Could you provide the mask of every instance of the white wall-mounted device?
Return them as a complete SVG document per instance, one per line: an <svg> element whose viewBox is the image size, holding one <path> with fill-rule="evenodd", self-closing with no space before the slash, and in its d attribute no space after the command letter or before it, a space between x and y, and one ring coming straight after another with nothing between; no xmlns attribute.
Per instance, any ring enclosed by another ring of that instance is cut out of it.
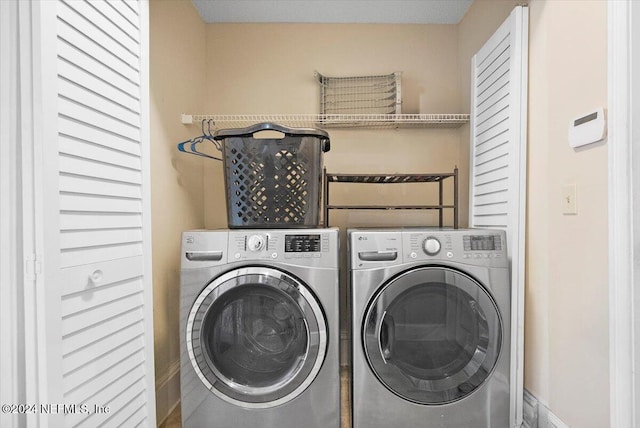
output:
<svg viewBox="0 0 640 428"><path fill-rule="evenodd" d="M579 116L569 122L569 144L572 148L576 148L585 145L602 141L606 138L606 124L605 109L601 107L584 115Z"/></svg>

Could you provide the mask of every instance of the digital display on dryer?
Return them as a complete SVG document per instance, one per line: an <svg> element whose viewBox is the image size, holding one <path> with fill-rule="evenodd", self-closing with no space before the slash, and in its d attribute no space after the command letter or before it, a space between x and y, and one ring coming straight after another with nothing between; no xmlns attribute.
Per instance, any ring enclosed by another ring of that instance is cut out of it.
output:
<svg viewBox="0 0 640 428"><path fill-rule="evenodd" d="M468 235L464 237L464 251L497 251L502 250L501 240L499 235Z"/></svg>
<svg viewBox="0 0 640 428"><path fill-rule="evenodd" d="M321 252L321 238L319 234L315 234L311 235L285 235L285 252L289 253L290 252L306 253L311 252Z"/></svg>

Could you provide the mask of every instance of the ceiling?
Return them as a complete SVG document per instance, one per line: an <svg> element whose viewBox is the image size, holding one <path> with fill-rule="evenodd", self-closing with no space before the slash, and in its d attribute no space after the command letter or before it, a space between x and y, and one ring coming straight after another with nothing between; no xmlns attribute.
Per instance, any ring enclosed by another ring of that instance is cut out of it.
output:
<svg viewBox="0 0 640 428"><path fill-rule="evenodd" d="M192 0L202 19L207 23L245 23L249 22L266 23L396 23L421 24L457 24L462 18L473 0Z"/></svg>

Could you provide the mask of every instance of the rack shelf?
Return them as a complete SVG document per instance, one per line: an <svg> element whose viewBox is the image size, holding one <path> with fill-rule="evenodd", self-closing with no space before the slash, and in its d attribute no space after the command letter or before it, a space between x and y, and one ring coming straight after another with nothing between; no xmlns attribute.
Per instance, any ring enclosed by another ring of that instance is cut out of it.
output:
<svg viewBox="0 0 640 428"><path fill-rule="evenodd" d="M439 227L444 227L444 209L453 209L453 228L458 229L458 169L456 166L452 173L432 174L353 174L327 173L324 168L324 218L325 226L329 226L329 210L340 210L439 210ZM330 183L351 183L384 184L423 183L438 183L438 205L339 205L330 203L329 195ZM444 183L447 178L453 178L453 204L444 204L443 197Z"/></svg>
<svg viewBox="0 0 640 428"><path fill-rule="evenodd" d="M246 127L263 122L272 122L292 127L313 128L373 128L386 129L409 128L457 128L469 122L469 114L275 114L253 115L216 115L182 114L181 120L183 124L199 123L205 120L211 120L211 130Z"/></svg>

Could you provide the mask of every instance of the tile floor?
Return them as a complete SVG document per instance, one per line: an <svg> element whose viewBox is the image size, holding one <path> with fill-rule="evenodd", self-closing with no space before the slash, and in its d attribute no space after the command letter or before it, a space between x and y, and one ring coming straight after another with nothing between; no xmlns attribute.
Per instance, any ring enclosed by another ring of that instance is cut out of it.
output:
<svg viewBox="0 0 640 428"><path fill-rule="evenodd" d="M350 412L350 402L349 371L347 367L341 367L341 391L342 395L341 400L341 428L350 428L351 421ZM181 419L181 409L179 404L168 417L160 424L159 428L182 428Z"/></svg>

